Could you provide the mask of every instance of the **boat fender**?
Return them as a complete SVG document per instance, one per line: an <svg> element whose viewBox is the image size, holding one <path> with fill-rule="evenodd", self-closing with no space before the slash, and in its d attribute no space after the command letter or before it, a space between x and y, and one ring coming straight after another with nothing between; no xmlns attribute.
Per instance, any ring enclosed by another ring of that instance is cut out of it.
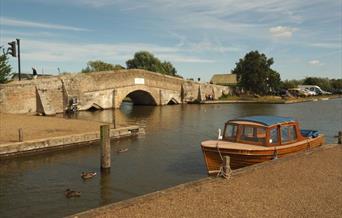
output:
<svg viewBox="0 0 342 218"><path fill-rule="evenodd" d="M222 132L222 131L219 127L218 132L218 140L222 140L223 139Z"/></svg>

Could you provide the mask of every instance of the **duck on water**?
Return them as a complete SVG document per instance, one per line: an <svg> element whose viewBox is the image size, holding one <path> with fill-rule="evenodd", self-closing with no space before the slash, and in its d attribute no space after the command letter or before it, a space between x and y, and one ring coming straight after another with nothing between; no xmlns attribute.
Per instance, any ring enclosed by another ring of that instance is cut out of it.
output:
<svg viewBox="0 0 342 218"><path fill-rule="evenodd" d="M82 172L81 174L81 178L84 180L86 180L92 178L97 175L96 172Z"/></svg>
<svg viewBox="0 0 342 218"><path fill-rule="evenodd" d="M218 174L223 163L223 156L230 156L230 165L232 169L235 169L274 159L283 157L287 155L320 146L324 144L324 136L317 131L313 130L301 130L298 123L295 119L290 117L270 116L250 116L227 121L224 126L223 135L219 134L218 140L209 140L201 142L201 147L209 175Z"/></svg>
<svg viewBox="0 0 342 218"><path fill-rule="evenodd" d="M69 189L66 189L64 193L65 197L69 198L80 197L81 193L80 192Z"/></svg>

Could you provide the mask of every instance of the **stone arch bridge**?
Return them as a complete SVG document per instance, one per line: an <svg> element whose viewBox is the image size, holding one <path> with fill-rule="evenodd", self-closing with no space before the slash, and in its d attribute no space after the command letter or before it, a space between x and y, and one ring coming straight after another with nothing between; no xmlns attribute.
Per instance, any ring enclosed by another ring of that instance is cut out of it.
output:
<svg viewBox="0 0 342 218"><path fill-rule="evenodd" d="M229 87L200 83L138 69L126 70L86 73L68 74L66 75L41 78L34 80L17 81L6 84L0 85L0 112L11 113L43 113L47 115L64 112L69 106L71 99L77 99L79 110L86 110L92 108L100 109L119 108L123 101L128 98L135 104L140 105L156 105L179 104L204 100L210 95L216 100L224 94L228 94L230 91Z"/></svg>

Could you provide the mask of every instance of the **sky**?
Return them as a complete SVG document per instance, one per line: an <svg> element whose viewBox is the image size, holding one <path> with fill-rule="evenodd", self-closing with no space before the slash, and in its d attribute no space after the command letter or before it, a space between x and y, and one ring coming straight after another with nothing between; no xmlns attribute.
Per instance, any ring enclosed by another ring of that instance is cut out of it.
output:
<svg viewBox="0 0 342 218"><path fill-rule="evenodd" d="M209 81L213 74L230 72L244 55L254 49L274 59L273 69L280 73L282 79L300 79L311 76L334 78L342 78L342 0L253 0L248 1L228 0L64 0L0 0L0 45L7 49L7 43L19 38L21 45L21 72L31 73L31 67L36 66L38 73L55 74L62 72L80 72L89 60L101 60L109 63L125 65L125 61L132 58L135 52L143 50L150 52L163 61L170 61L176 68L179 74L186 78L199 78L203 81ZM17 59L11 58L10 62L14 70L17 71Z"/></svg>

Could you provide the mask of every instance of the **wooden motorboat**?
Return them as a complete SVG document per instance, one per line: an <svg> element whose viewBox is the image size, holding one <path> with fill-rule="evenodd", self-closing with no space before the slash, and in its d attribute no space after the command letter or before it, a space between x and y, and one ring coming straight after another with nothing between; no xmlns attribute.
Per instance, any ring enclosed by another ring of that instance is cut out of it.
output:
<svg viewBox="0 0 342 218"><path fill-rule="evenodd" d="M287 155L320 146L324 143L324 136L317 131L313 130L300 130L298 122L294 119L289 117L271 116L251 116L230 120L225 123L223 134L219 134L219 140L209 140L201 142L201 147L203 152L208 174L215 174L219 173L222 166L224 156L229 156L231 169L235 169L274 159L283 157Z"/></svg>

